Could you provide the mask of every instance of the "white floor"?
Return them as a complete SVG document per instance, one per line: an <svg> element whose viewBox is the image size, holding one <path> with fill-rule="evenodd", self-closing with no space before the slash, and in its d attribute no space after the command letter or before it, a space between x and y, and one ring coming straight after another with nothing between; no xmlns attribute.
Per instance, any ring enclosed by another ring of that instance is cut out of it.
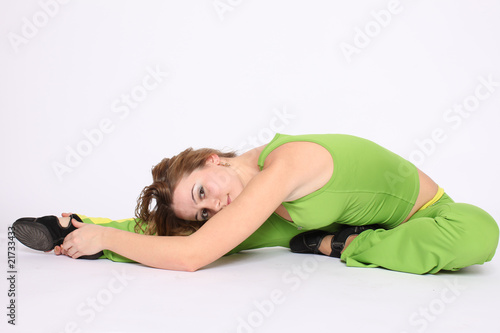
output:
<svg viewBox="0 0 500 333"><path fill-rule="evenodd" d="M6 274L0 278L0 332L26 333L141 332L234 332L239 333L414 332L500 332L500 254L490 263L454 273L420 276L377 269L350 269L337 260L319 256L295 255L283 248L266 249L227 257L196 273L164 271L133 264L118 264L106 260L84 261L35 252L17 244L14 274L8 266L7 228L16 218L74 212L117 219L132 217L138 194L151 181L150 166L191 146L243 151L267 143L274 134L347 133L370 139L415 162L457 201L479 205L500 222L500 207L497 194L500 187L500 157L498 153L500 114L500 2L484 0L404 1L385 0L327 1L149 0L92 0L78 1L46 0L0 1L0 174L2 178L0 189L0 262ZM15 326L8 324L11 300L15 306ZM10 275L15 275L14 295L10 296Z"/></svg>
<svg viewBox="0 0 500 333"><path fill-rule="evenodd" d="M16 313L16 326L6 325L4 318L2 325L9 332L276 332L495 332L500 332L498 313L500 303L500 264L498 259L484 265L470 267L458 272L422 276L377 269L348 268L336 259L319 256L294 254L283 248L262 249L226 257L200 271L193 273L158 270L135 264L114 263L108 260L86 261L37 253L18 244L17 258Z"/></svg>

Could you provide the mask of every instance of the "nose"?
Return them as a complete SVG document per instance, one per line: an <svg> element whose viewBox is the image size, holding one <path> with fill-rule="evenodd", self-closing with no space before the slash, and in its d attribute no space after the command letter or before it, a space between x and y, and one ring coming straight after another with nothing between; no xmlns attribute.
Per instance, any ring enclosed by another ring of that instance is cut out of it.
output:
<svg viewBox="0 0 500 333"><path fill-rule="evenodd" d="M223 207L220 200L216 198L214 198L211 203L211 207L214 212L216 212L220 211Z"/></svg>

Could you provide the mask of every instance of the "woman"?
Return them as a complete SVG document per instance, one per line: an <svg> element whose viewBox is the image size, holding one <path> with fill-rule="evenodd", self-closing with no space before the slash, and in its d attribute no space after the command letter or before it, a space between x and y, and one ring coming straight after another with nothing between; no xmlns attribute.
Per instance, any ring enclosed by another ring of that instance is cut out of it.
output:
<svg viewBox="0 0 500 333"><path fill-rule="evenodd" d="M459 269L474 264L481 264L492 259L498 243L498 226L491 216L475 206L453 202L435 182L408 161L370 141L352 136L331 134L290 136L277 134L268 145L259 147L239 156L206 149L198 151L188 150L170 159L165 159L153 168L153 184L143 189L136 211L139 226L146 235L131 231L130 224L109 223L113 228L92 224L92 219L82 218L86 223L73 221L67 216L59 224L55 217L36 220L20 219L14 225L15 236L26 245L41 250L48 250L35 245L43 241L53 247L65 236L62 246L55 251L76 258L83 256L99 256L101 251L118 254L117 261L124 257L149 266L173 270L196 271L226 254L249 248L290 244L292 252L317 253L339 257L349 266L366 267L382 267L393 270L420 274ZM38 236L32 230L48 229Z"/></svg>

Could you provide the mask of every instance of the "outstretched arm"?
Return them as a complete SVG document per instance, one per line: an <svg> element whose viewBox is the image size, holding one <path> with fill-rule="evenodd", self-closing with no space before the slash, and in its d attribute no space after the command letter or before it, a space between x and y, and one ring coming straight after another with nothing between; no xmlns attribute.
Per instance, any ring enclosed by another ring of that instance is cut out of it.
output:
<svg viewBox="0 0 500 333"><path fill-rule="evenodd" d="M146 265L159 268L175 270L194 271L216 260L242 242L256 230L293 190L293 185L285 169L277 161L254 177L239 196L228 206L214 216L201 228L191 236L146 236L120 230L75 222L78 229L66 237L63 246L65 252L70 256L76 258L82 255L98 252L105 249L115 252L128 258Z"/></svg>
<svg viewBox="0 0 500 333"><path fill-rule="evenodd" d="M241 193L233 202L208 220L198 231L189 236L147 236L96 225L76 224L79 229L68 235L63 243L63 247L67 254L75 258L83 255L92 254L105 249L115 252L130 259L152 267L174 270L194 271L211 263L221 257L242 242L258 229L282 202L296 199L306 195L320 188L331 178L333 170L333 162L331 154L324 148L314 143L304 142L292 142L279 147L268 155L263 171L254 176Z"/></svg>

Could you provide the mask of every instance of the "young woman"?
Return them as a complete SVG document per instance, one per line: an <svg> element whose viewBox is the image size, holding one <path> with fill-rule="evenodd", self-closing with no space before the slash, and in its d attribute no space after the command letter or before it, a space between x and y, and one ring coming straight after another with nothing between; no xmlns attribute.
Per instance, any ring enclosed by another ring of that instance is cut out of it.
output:
<svg viewBox="0 0 500 333"><path fill-rule="evenodd" d="M55 247L55 252L78 258L83 256L104 257L119 261L131 260L153 267L173 270L196 271L226 254L245 249L269 246L290 246L293 252L323 254L341 258L348 266L375 267L420 274L459 269L474 264L481 264L492 259L498 243L499 232L497 224L489 214L475 206L454 202L434 181L408 161L372 142L358 137L336 134L292 136L277 134L270 143L238 156L209 149L194 150L189 149L170 159L165 159L153 168L153 183L144 189L138 201L136 212L138 222L134 231L131 221L101 221L83 216L66 214L61 220L53 216L36 219L19 219L13 225L16 238L29 247L46 251Z"/></svg>

